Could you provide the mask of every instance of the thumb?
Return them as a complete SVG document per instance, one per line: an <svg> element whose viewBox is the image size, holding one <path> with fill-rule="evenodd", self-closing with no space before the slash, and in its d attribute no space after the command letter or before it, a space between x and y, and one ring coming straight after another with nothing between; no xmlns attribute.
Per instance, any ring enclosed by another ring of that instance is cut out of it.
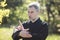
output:
<svg viewBox="0 0 60 40"><path fill-rule="evenodd" d="M24 29L24 28L20 20L19 19L19 23L22 29L23 31Z"/></svg>
<svg viewBox="0 0 60 40"><path fill-rule="evenodd" d="M20 20L19 21L19 25L22 26L23 26Z"/></svg>

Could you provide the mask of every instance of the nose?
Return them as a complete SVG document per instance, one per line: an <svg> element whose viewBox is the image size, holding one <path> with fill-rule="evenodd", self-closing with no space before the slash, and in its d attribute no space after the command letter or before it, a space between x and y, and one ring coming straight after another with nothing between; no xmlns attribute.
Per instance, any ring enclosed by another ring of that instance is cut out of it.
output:
<svg viewBox="0 0 60 40"><path fill-rule="evenodd" d="M31 16L31 14L32 13L28 12L28 15Z"/></svg>
<svg viewBox="0 0 60 40"><path fill-rule="evenodd" d="M28 13L29 18L31 18L31 13Z"/></svg>

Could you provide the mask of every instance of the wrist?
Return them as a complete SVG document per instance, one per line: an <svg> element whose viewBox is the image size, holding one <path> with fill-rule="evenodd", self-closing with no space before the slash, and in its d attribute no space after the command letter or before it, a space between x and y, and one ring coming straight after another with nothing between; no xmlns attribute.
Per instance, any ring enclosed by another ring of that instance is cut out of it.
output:
<svg viewBox="0 0 60 40"><path fill-rule="evenodd" d="M21 30L19 33L19 36L21 36Z"/></svg>

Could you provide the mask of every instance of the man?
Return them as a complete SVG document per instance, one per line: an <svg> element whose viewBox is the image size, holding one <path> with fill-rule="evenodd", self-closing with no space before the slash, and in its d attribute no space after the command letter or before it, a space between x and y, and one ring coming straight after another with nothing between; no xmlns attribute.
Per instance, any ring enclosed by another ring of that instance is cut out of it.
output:
<svg viewBox="0 0 60 40"><path fill-rule="evenodd" d="M16 28L17 30L18 31L14 32L12 36L13 40L18 40L22 38L22 40L46 40L48 33L48 26L46 22L42 22L40 18L39 17L39 12L40 12L39 8L39 4L36 2L31 3L28 7L28 16L30 21L27 22L22 24L20 22L20 26Z"/></svg>

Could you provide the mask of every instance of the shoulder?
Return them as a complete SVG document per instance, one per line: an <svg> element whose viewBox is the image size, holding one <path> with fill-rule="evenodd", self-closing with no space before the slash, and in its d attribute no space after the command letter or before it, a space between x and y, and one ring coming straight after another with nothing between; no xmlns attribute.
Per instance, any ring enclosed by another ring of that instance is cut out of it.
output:
<svg viewBox="0 0 60 40"><path fill-rule="evenodd" d="M27 26L30 22L31 21L24 21L23 24L23 26Z"/></svg>
<svg viewBox="0 0 60 40"><path fill-rule="evenodd" d="M42 27L44 30L48 30L48 23L46 22L42 22Z"/></svg>
<svg viewBox="0 0 60 40"><path fill-rule="evenodd" d="M28 21L24 21L23 24L29 24L30 23L29 19Z"/></svg>
<svg viewBox="0 0 60 40"><path fill-rule="evenodd" d="M44 26L48 26L48 23L44 21L45 22L42 22L43 27Z"/></svg>

